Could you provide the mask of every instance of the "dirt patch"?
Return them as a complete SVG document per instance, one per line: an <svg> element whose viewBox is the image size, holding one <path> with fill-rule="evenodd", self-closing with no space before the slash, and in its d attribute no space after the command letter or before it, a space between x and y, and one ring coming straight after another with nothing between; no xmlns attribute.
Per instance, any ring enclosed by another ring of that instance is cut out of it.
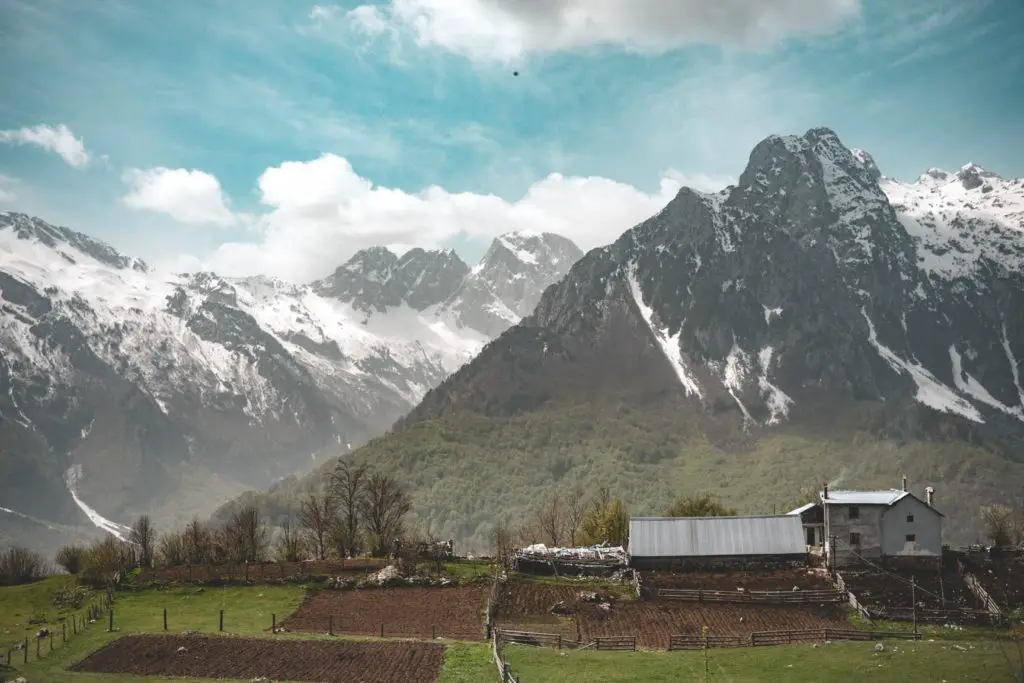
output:
<svg viewBox="0 0 1024 683"><path fill-rule="evenodd" d="M489 589L483 585L441 588L427 587L377 588L344 590L320 590L308 597L294 614L279 624L289 631L326 633L331 627L335 633L358 635L381 635L381 625L385 636L418 637L442 637L463 640L481 641L485 639L483 617Z"/></svg>
<svg viewBox="0 0 1024 683"><path fill-rule="evenodd" d="M834 606L739 605L650 602L627 602L612 604L607 612L592 605L582 606L577 616L582 640L590 641L597 637L636 635L638 647L649 649L667 649L670 635L700 635L703 625L709 626L711 635L749 637L751 632L799 629L850 628L844 610Z"/></svg>
<svg viewBox="0 0 1024 683"><path fill-rule="evenodd" d="M648 592L660 589L695 589L726 591L733 591L741 587L747 590L792 590L795 585L802 590L818 590L834 588L823 570L807 569L779 569L775 570L762 570L719 572L642 572L640 579L646 597Z"/></svg>
<svg viewBox="0 0 1024 683"><path fill-rule="evenodd" d="M246 565L235 564L215 565L201 565L145 569L139 574L138 581L148 583L234 581L246 581L257 582L308 579L314 577L361 576L377 571L387 565L386 561L378 559L357 558L341 561L327 561L280 563L271 562Z"/></svg>
<svg viewBox="0 0 1024 683"><path fill-rule="evenodd" d="M308 641L230 638L225 637L139 635L122 637L74 665L72 671L120 674L135 676L154 675L185 677L284 680L339 683L357 680L363 683L403 683L412 681L426 683L436 681L443 663L445 647L437 644L410 642Z"/></svg>
<svg viewBox="0 0 1024 683"><path fill-rule="evenodd" d="M1012 610L1024 607L1024 553L1007 553L1003 555L990 556L979 553L972 553L964 557L964 565L978 580L987 593L1000 607Z"/></svg>
<svg viewBox="0 0 1024 683"><path fill-rule="evenodd" d="M890 570L886 572L874 570L849 570L840 572L848 589L855 594L858 601L869 609L912 609L915 598L919 608L930 609L966 609L981 610L985 607L980 603L954 568L947 568L940 572L912 572L905 570ZM916 580L916 589L911 588L911 579Z"/></svg>

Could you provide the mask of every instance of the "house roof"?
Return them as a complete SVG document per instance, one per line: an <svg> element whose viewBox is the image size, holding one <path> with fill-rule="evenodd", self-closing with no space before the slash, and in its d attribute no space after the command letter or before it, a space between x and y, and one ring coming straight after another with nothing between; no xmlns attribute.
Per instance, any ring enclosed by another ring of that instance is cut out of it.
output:
<svg viewBox="0 0 1024 683"><path fill-rule="evenodd" d="M829 490L827 498L823 498L822 502L826 504L859 505L892 505L909 494L909 492L895 489L890 490L868 491L842 490L837 491Z"/></svg>
<svg viewBox="0 0 1024 683"><path fill-rule="evenodd" d="M812 502L807 504L793 510L785 514L788 515L800 515L818 505L820 503Z"/></svg>
<svg viewBox="0 0 1024 683"><path fill-rule="evenodd" d="M695 557L804 554L806 550L803 528L799 517L787 515L706 517L701 518L635 517L630 519L629 554L634 557Z"/></svg>
<svg viewBox="0 0 1024 683"><path fill-rule="evenodd" d="M930 506L912 493L898 489L874 491L838 491L828 490L828 499L822 499L822 503L829 505L874 505L891 506L908 497L917 500L940 516L945 516L934 507Z"/></svg>

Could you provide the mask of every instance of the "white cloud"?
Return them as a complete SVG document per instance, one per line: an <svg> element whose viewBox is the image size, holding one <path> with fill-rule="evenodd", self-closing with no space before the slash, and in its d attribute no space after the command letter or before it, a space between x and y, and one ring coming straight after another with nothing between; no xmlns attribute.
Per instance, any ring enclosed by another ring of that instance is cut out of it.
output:
<svg viewBox="0 0 1024 683"><path fill-rule="evenodd" d="M13 187L17 182L15 178L0 173L0 203L8 203L14 201L16 197Z"/></svg>
<svg viewBox="0 0 1024 683"><path fill-rule="evenodd" d="M331 153L307 162L288 162L266 170L257 181L263 203L273 208L259 220L261 242L221 244L205 265L224 275L270 274L301 283L325 276L361 248L384 244L435 247L457 236L487 240L505 232L527 228L554 232L572 239L585 249L611 242L630 227L661 210L684 183L702 189L719 189L733 179L701 176L691 180L673 171L664 173L657 191L649 194L631 186L601 177L565 177L555 173L533 184L521 198L511 202L494 195L453 193L435 185L414 193L376 186L356 173L347 160Z"/></svg>
<svg viewBox="0 0 1024 683"><path fill-rule="evenodd" d="M239 219L228 208L226 199L217 177L199 170L159 168L143 169L127 169L121 178L129 187L129 191L122 199L123 203L131 208L164 213L181 223L227 226L237 223Z"/></svg>
<svg viewBox="0 0 1024 683"><path fill-rule="evenodd" d="M28 144L37 146L60 155L66 163L75 168L84 168L89 164L90 156L86 150L82 139L76 138L70 129L63 123L55 127L40 125L30 128L13 129L0 131L0 142L8 142L18 144Z"/></svg>
<svg viewBox="0 0 1024 683"><path fill-rule="evenodd" d="M859 14L860 0L628 0L390 0L382 4L363 4L345 14L351 24L369 35L393 34L399 30L410 34L418 45L436 47L480 61L512 62L531 52L551 52L609 45L634 51L659 53L692 44L715 44L744 47L760 47L794 36L825 33ZM335 7L316 6L309 16L322 24L340 14Z"/></svg>

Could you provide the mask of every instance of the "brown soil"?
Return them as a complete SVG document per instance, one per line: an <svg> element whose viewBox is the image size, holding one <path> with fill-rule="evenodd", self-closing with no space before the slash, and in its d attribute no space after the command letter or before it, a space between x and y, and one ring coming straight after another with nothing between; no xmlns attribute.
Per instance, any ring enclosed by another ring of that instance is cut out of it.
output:
<svg viewBox="0 0 1024 683"><path fill-rule="evenodd" d="M719 572L642 572L640 577L642 590L667 589L693 589L733 591L741 586L746 590L790 590L797 585L801 590L828 589L834 588L823 570L795 569Z"/></svg>
<svg viewBox="0 0 1024 683"><path fill-rule="evenodd" d="M71 667L73 671L121 674L133 676L157 675L183 677L226 678L248 680L258 678L326 683L346 683L357 680L363 683L401 683L414 682L431 683L436 681L443 663L445 647L437 644L411 642L308 641L230 638L226 637L138 635L122 637Z"/></svg>
<svg viewBox="0 0 1024 683"><path fill-rule="evenodd" d="M381 625L384 625L384 636L418 637L442 637L455 639L480 641L485 639L484 618L488 589L485 585L460 587L419 587L375 588L344 590L319 590L306 599L296 612L280 624L289 631L326 633L330 627L337 633L359 635L381 635Z"/></svg>

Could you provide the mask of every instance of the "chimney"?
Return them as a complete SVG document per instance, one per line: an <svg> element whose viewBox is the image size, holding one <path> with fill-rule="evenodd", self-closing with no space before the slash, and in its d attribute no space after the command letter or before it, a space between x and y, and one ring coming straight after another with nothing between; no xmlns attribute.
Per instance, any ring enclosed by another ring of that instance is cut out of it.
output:
<svg viewBox="0 0 1024 683"><path fill-rule="evenodd" d="M902 491L905 492L907 491L907 486L908 480L906 475L903 475L902 480Z"/></svg>
<svg viewBox="0 0 1024 683"><path fill-rule="evenodd" d="M828 499L828 486L827 481L823 486L823 492L822 496L823 500Z"/></svg>
<svg viewBox="0 0 1024 683"><path fill-rule="evenodd" d="M933 502L934 494L935 489L931 486L927 486L925 490L926 492L926 501L928 506L931 507L933 506Z"/></svg>

